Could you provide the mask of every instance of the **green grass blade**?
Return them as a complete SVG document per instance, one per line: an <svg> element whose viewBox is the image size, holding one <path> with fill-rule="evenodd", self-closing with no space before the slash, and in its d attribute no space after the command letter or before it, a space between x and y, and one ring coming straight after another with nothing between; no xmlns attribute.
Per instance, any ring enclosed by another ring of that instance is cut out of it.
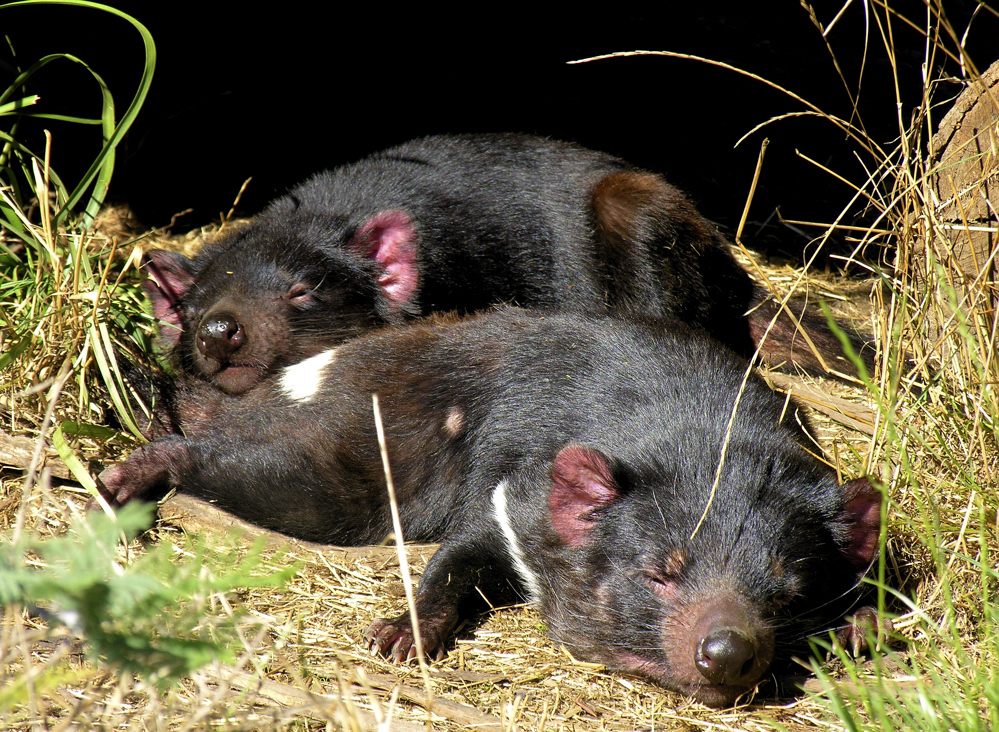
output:
<svg viewBox="0 0 999 732"><path fill-rule="evenodd" d="M0 104L4 104L7 100L19 87L23 87L27 80L31 78L36 72L53 62L61 59L66 55L57 53L44 56L18 75L6 90L0 93ZM11 6L0 6L0 11L2 8Z"/></svg>
<svg viewBox="0 0 999 732"><path fill-rule="evenodd" d="M137 425L131 405L128 399L124 397L125 386L114 356L114 351L106 324L100 323L89 325L89 334L94 356L116 413L130 433L143 442L146 441Z"/></svg>
<svg viewBox="0 0 999 732"><path fill-rule="evenodd" d="M86 423L79 423L71 421L65 421L61 423L61 428L64 434L70 434L78 436L90 437L105 440L111 439L117 435L117 431L108 427Z"/></svg>
<svg viewBox="0 0 999 732"><path fill-rule="evenodd" d="M37 103L40 97L37 94L14 101L2 104L0 104L0 116L7 115L35 104Z"/></svg>
<svg viewBox="0 0 999 732"><path fill-rule="evenodd" d="M61 426L58 426L53 434L52 440L53 446L60 457L65 463L76 480L99 502L103 509L113 517L114 513L101 497L95 481L65 440Z"/></svg>
<svg viewBox="0 0 999 732"><path fill-rule="evenodd" d="M22 112L19 116L26 117L30 117L36 119L46 119L84 125L102 125L102 119L85 118L55 113L29 112Z"/></svg>

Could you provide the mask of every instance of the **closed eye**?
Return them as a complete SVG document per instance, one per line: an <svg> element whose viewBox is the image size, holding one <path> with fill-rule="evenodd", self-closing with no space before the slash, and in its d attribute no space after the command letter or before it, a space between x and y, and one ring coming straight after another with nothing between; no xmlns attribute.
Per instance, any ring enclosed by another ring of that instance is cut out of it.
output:
<svg viewBox="0 0 999 732"><path fill-rule="evenodd" d="M678 592L677 582L675 577L668 577L658 572L652 571L644 572L644 577L647 584L658 596L666 600L673 600Z"/></svg>
<svg viewBox="0 0 999 732"><path fill-rule="evenodd" d="M314 290L307 284L303 282L298 282L293 285L283 297L288 301L291 306L302 307L310 303L314 296Z"/></svg>

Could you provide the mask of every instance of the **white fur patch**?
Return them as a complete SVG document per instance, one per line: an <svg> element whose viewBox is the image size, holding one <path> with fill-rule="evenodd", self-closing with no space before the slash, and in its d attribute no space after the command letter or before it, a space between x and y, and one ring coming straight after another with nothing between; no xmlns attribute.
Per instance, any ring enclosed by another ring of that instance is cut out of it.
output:
<svg viewBox="0 0 999 732"><path fill-rule="evenodd" d="M493 514L506 540L507 549L515 568L521 577L528 590L529 599L534 602L538 601L540 597L539 585L537 577L527 566L523 559L517 538L509 519L505 491L508 483L504 478L495 488L492 494Z"/></svg>
<svg viewBox="0 0 999 732"><path fill-rule="evenodd" d="M308 402L314 397L322 383L323 370L335 360L336 349L330 349L284 369L279 379L279 388L285 392L292 400L299 402Z"/></svg>

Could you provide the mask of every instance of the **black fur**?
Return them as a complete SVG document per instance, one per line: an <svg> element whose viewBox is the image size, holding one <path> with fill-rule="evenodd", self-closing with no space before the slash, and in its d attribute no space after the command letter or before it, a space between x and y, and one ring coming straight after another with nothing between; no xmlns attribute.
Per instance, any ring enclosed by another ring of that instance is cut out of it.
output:
<svg viewBox="0 0 999 732"><path fill-rule="evenodd" d="M436 312L472 312L503 303L528 307L677 319L707 332L745 358L751 356L778 309L733 259L724 240L682 195L659 175L642 171L610 155L537 137L509 135L428 136L313 178L277 200L247 226L219 237L191 261L177 254L149 251L147 289L184 372L211 380L230 393L241 393L270 373L370 328ZM761 348L765 360L820 371L822 365L784 315ZM828 366L845 373L853 372L820 316L798 313Z"/></svg>
<svg viewBox="0 0 999 732"><path fill-rule="evenodd" d="M833 472L806 453L807 435L795 424L794 407L751 375L739 403L716 493L711 497L719 456L747 365L716 342L675 323L631 323L589 316L551 315L505 310L461 321L431 320L372 333L345 343L329 356L316 392L303 402L288 396L289 369L238 396L225 395L199 379L179 383L174 418L184 433L153 441L101 476L108 498L118 503L157 487L178 487L260 525L313 541L340 544L377 543L392 529L372 416L371 393L379 394L406 540L442 542L423 577L417 602L425 647L438 656L459 619L476 610L480 589L496 601L533 590L515 564L493 508L501 481L508 501L507 514L529 570L539 579L534 594L553 636L584 658L648 677L709 704L729 704L763 678L772 661L804 650L804 637L834 623L856 600L855 587L877 549L880 496L864 479L838 487ZM373 624L370 642L397 659L411 656L413 639L407 615ZM702 526L694 528L710 501Z"/></svg>

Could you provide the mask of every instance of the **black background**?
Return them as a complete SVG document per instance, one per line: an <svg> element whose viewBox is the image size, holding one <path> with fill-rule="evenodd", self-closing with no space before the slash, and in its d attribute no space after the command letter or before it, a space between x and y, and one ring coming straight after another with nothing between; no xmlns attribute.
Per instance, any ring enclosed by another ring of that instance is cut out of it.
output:
<svg viewBox="0 0 999 732"><path fill-rule="evenodd" d="M803 118L780 121L733 147L742 135L774 115L805 110L800 103L738 74L692 61L660 57L618 58L576 66L565 62L598 54L639 49L676 51L727 62L779 83L834 114L850 118L850 103L818 30L798 3L658 3L655 10L637 11L628 3L602 5L593 14L541 12L504 4L467 5L458 16L422 9L284 0L254 12L244 3L154 2L113 2L147 25L157 43L158 61L151 93L122 150L112 186L112 199L127 202L146 225L164 226L176 212L192 208L176 228L204 225L229 209L244 179L254 177L238 209L249 214L307 175L419 135L444 132L525 131L571 140L610 152L659 172L688 192L704 214L732 233L741 215L763 136L771 141L745 239L759 249L799 254L810 237L775 222L775 207L787 218L828 222L844 207L852 191L794 155L795 149L857 181L864 173L843 133L825 121ZM111 86L120 115L130 102L142 65L140 37L125 21L88 9L45 6L0 10L0 26L13 43L22 69L44 53L69 51L87 61ZM868 131L877 142L891 146L898 134L895 85L877 24L872 17L860 109ZM28 91L41 94L46 110L79 115L98 114L98 88L84 70L59 62L39 74ZM46 122L54 134L52 165L68 180L82 172L100 146L98 129ZM893 22L904 119L920 98L924 41L898 20ZM852 88L856 86L864 44L864 4L854 2L828 36ZM999 21L984 10L972 26L967 49L981 70L999 55ZM950 0L943 5L958 33L963 32L975 3ZM36 150L43 147L40 121L27 121L17 137ZM891 5L925 26L925 6L915 1ZM826 26L844 4L839 0L814 4L819 18ZM12 79L11 53L4 49L0 74ZM954 96L958 85L944 85L936 99Z"/></svg>

